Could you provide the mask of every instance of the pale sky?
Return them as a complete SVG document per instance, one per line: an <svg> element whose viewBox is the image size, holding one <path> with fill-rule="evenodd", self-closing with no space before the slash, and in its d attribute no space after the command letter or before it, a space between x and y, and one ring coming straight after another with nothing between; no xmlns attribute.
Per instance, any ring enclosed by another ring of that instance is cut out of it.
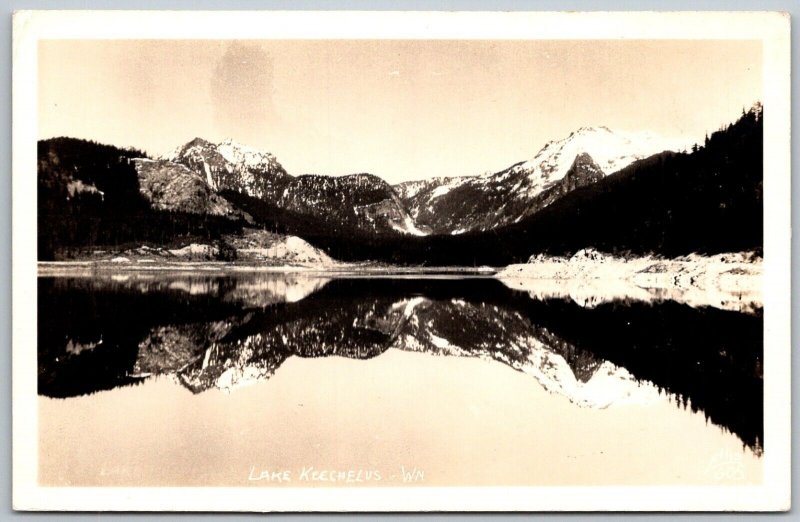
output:
<svg viewBox="0 0 800 522"><path fill-rule="evenodd" d="M471 175L497 171L517 162L529 159L549 140L562 138L581 126L602 125L621 131L653 131L668 137L683 136L691 142L733 120L762 95L761 44L757 41L496 41L393 41L359 40L321 41L119 40L69 41L42 41L39 46L39 137L70 136L144 149L152 155L163 154L198 136L215 142L227 138L273 153L291 175L310 173L337 175L361 172L377 174L391 183L435 176Z"/></svg>

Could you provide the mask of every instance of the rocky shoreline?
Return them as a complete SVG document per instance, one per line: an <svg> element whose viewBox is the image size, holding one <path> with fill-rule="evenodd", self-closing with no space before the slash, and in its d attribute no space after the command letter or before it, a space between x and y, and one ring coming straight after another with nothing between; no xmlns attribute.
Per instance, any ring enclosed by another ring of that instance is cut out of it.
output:
<svg viewBox="0 0 800 522"><path fill-rule="evenodd" d="M648 256L629 259L607 255L592 249L584 249L569 258L536 255L528 263L511 265L497 273L497 277L511 288L526 291L534 298L567 297L584 306L595 306L602 303L626 298L644 301L672 300L695 307L707 306L747 313L759 313L763 308L762 279L763 271L763 258L753 252L729 253L705 256L695 254L669 259Z"/></svg>
<svg viewBox="0 0 800 522"><path fill-rule="evenodd" d="M216 244L195 243L172 249L144 245L116 252L97 250L76 260L38 263L38 272L40 276L89 275L99 272L184 273L270 272L277 273L334 274L341 277L376 276L480 276L495 277L512 289L523 291L538 299L568 298L585 307L592 307L607 302L622 300L653 302L670 300L696 307L712 307L746 313L759 313L763 308L762 283L763 259L754 252L729 253L706 256L694 254L671 259L650 256L630 258L611 256L592 249L583 249L570 258L540 255L532 256L528 263L500 267L426 266L402 266L373 262L346 263L335 260L298 237L259 232L239 237L226 238L225 245L231 252L222 252Z"/></svg>

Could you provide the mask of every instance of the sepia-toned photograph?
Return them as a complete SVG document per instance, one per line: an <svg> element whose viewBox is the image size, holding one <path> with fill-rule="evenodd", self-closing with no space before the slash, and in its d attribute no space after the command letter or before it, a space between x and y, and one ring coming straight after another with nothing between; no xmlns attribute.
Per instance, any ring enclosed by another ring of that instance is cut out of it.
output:
<svg viewBox="0 0 800 522"><path fill-rule="evenodd" d="M227 13L211 31L211 13L77 13L73 29L51 31L55 13L27 12L15 16L14 94L15 312L15 499L19 509L232 510L380 510L788 509L789 402L788 243L788 18L777 13L589 14L483 13L340 13L342 24L322 30L320 13ZM509 22L508 35L480 24L482 15ZM651 20L663 20L660 37L643 37ZM359 24L360 17L386 30L384 38ZM550 21L565 29L561 37L543 27Z"/></svg>

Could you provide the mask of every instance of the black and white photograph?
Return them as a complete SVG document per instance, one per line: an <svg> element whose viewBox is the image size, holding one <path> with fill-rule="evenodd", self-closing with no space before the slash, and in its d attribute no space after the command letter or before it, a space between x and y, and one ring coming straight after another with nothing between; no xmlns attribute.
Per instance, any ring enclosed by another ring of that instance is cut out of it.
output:
<svg viewBox="0 0 800 522"><path fill-rule="evenodd" d="M14 95L14 328L15 502L20 509L305 511L310 510L783 510L789 508L789 238L788 17L778 13L328 13L78 13L68 30L52 12L22 12L15 16Z"/></svg>

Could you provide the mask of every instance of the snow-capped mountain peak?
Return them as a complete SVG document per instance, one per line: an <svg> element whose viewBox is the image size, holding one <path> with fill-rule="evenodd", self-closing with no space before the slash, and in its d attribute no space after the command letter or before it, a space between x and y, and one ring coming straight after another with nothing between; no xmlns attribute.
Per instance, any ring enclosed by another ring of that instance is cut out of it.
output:
<svg viewBox="0 0 800 522"><path fill-rule="evenodd" d="M549 142L531 159L512 167L512 173L525 173L528 179L528 192L533 195L544 190L565 176L576 157L583 153L589 154L606 175L613 173L636 161L660 152L681 149L682 140L666 139L652 132L631 133L627 132L615 132L604 126L584 126L571 133L565 138Z"/></svg>
<svg viewBox="0 0 800 522"><path fill-rule="evenodd" d="M259 168L274 167L278 162L273 154L239 143L231 139L226 139L216 144L202 138L195 138L190 141L178 147L161 158L171 161L179 161L184 158L201 155L208 156L217 153L228 163L232 170L236 168Z"/></svg>
<svg viewBox="0 0 800 522"><path fill-rule="evenodd" d="M237 142L231 139L226 139L216 145L217 151L228 161L232 164L252 168L258 168L270 165L275 162L275 156L268 152L264 152L252 147Z"/></svg>
<svg viewBox="0 0 800 522"><path fill-rule="evenodd" d="M215 147L214 144L200 137L196 137L184 144L180 145L171 151L161 156L161 159L168 161L177 161L182 157L187 155L196 154L204 150Z"/></svg>
<svg viewBox="0 0 800 522"><path fill-rule="evenodd" d="M668 139L651 132L621 132L602 126L581 126L563 138L547 142L531 159L514 164L502 171L476 176L438 178L415 182L405 182L395 187L419 226L424 226L437 233L455 234L471 230L485 230L517 222L575 189L597 181L626 167L635 161L666 151L681 151L693 142L682 139Z"/></svg>
<svg viewBox="0 0 800 522"><path fill-rule="evenodd" d="M608 127L600 125L602 126L583 126L572 132L570 135L581 134L604 133L613 133Z"/></svg>
<svg viewBox="0 0 800 522"><path fill-rule="evenodd" d="M201 138L195 138L165 155L162 159L182 164L201 175L213 190L234 190L256 197L263 197L268 194L273 194L282 188L281 184L289 177L274 155L227 139L216 144Z"/></svg>

